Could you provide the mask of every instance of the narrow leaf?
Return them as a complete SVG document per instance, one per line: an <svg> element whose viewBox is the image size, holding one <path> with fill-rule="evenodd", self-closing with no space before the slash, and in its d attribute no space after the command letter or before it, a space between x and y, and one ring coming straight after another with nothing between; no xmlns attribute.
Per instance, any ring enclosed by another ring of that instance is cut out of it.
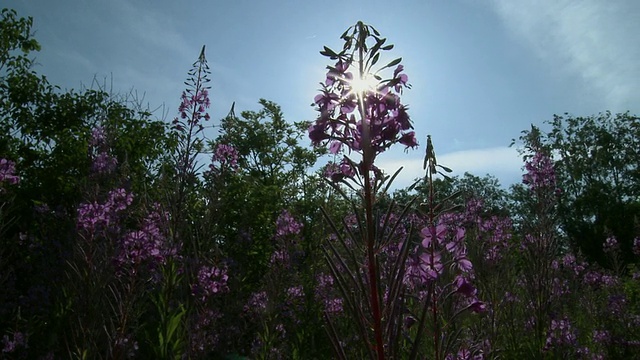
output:
<svg viewBox="0 0 640 360"><path fill-rule="evenodd" d="M402 60L402 58L398 58L392 61L383 68L386 68L392 67L399 64Z"/></svg>

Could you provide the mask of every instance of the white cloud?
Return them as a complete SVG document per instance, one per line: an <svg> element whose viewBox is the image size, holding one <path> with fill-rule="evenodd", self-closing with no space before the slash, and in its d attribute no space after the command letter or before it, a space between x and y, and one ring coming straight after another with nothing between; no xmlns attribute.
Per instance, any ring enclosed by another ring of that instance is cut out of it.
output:
<svg viewBox="0 0 640 360"><path fill-rule="evenodd" d="M515 148L503 147L493 147L495 148L476 149L460 151L444 154L436 154L438 163L453 170L452 175L463 175L466 171L477 176L484 176L488 174L496 177L503 186L507 187L521 179L522 171L522 161ZM423 159L412 156L382 156L375 164L390 174L403 167L402 171L396 179L393 188L403 188L411 185L416 178L423 177L425 173L423 169Z"/></svg>
<svg viewBox="0 0 640 360"><path fill-rule="evenodd" d="M509 29L516 37L530 46L537 56L562 70L581 77L587 86L592 87L610 108L615 111L627 110L629 106L635 106L640 100L640 64L637 60L640 55L640 43L637 39L640 29L640 5L637 1L563 0L493 0L494 8Z"/></svg>
<svg viewBox="0 0 640 360"><path fill-rule="evenodd" d="M509 172L518 173L521 166L522 161L515 148L505 147L493 147L495 148L476 149L460 151L450 153L438 156L438 162L454 170L454 174L462 174L466 172L472 173L476 175L481 175L497 173L505 173Z"/></svg>

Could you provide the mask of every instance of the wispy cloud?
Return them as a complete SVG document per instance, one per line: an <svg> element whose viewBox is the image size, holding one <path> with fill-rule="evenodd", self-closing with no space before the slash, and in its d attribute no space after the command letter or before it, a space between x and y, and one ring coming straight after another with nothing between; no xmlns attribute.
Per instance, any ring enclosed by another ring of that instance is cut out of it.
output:
<svg viewBox="0 0 640 360"><path fill-rule="evenodd" d="M564 0L493 0L493 7L513 34L519 39L524 40L539 57L562 70L581 77L587 86L593 87L608 107L615 111L626 110L630 106L635 106L640 100L640 64L637 60L640 56L640 42L636 39L640 31L640 3L636 1Z"/></svg>
<svg viewBox="0 0 640 360"><path fill-rule="evenodd" d="M114 8L120 16L120 24L133 39L135 44L153 47L162 50L166 56L175 57L183 57L196 52L200 49L191 49L187 40L177 29L177 23L169 13L160 11L153 7L149 6L143 6L124 0L118 0L113 3Z"/></svg>

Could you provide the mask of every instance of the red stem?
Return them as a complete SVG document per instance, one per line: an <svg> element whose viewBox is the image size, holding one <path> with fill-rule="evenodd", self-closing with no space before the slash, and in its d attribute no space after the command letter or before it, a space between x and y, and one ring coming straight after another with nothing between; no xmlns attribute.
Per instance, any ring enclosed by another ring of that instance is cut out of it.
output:
<svg viewBox="0 0 640 360"><path fill-rule="evenodd" d="M435 215L434 210L435 204L435 197L434 193L432 164L428 163L429 179L429 222L431 234L431 242L430 246L431 256L431 266L432 270L435 270L434 256L435 254L435 246L437 233L435 221ZM440 359L439 346L440 331L438 317L438 305L435 281L431 283L432 289L432 310L434 326L434 344L435 358L436 360Z"/></svg>
<svg viewBox="0 0 640 360"><path fill-rule="evenodd" d="M358 105L362 123L362 142L363 152L362 171L364 178L364 187L366 226L367 228L365 241L367 245L368 271L370 292L370 298L374 328L375 348L378 360L384 360L385 358L381 314L378 290L378 282L376 264L375 237L373 211L374 196L371 183L370 174L371 166L374 160L374 153L371 145L370 124L367 119L364 103L363 94L359 92L358 97ZM364 78L363 49L361 45L359 48L359 74L360 78ZM363 34L364 29L361 26L358 33ZM361 22L357 24L363 26ZM361 37L360 41L364 41Z"/></svg>

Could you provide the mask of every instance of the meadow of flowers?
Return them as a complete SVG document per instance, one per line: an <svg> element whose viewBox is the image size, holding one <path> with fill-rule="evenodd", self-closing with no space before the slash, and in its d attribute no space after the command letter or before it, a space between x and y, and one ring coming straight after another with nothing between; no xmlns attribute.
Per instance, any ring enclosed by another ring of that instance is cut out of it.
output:
<svg viewBox="0 0 640 360"><path fill-rule="evenodd" d="M189 74L176 118L168 124L150 120L148 114L103 96L100 91L66 95L78 99L65 104L65 96L47 95L61 107L84 104L75 126L37 132L20 122L21 116L72 116L64 112L34 110L36 99L12 100L10 87L2 86L0 119L7 130L0 148L0 358L15 359L151 359L640 359L640 231L626 244L611 233L599 246L604 262L586 258L565 232L559 211L565 193L558 178L554 154L535 137L523 138L524 181L500 209L478 189L457 187L435 155L436 139L415 132L402 93L411 87L401 59L384 60L393 47L372 26L359 22L342 34L340 51L325 47L320 53L328 59L327 74L313 103L319 114L314 122L288 123L275 103L260 99L261 111L231 112L217 124L210 119L209 71L204 47ZM377 168L378 155L392 148L416 149L424 138L424 176L409 188L390 193L397 169ZM17 24L28 36L30 26L5 9L3 24ZM3 73L3 83L32 74L27 68ZM219 131L215 140L204 135L213 122ZM334 159L315 172L311 168L327 157ZM374 79L374 85L356 87L365 77ZM58 148L73 141L75 146L62 155Z"/></svg>

